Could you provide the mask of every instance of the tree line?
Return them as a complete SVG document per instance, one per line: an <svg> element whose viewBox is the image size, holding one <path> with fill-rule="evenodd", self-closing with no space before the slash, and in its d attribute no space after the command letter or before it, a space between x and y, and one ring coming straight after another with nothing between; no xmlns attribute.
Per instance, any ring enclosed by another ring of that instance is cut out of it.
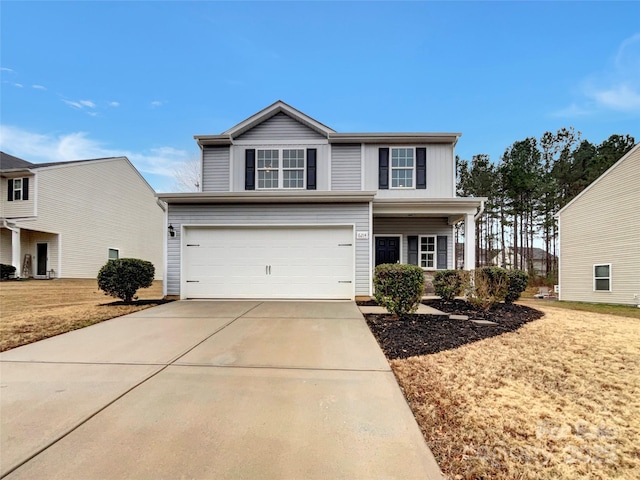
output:
<svg viewBox="0 0 640 480"><path fill-rule="evenodd" d="M534 240L540 239L546 253L543 259L544 271L549 283L557 282L558 226L555 214L632 148L636 142L632 136L614 134L598 145L581 138L581 134L570 127L560 129L556 133L546 132L538 139L531 137L515 142L507 148L497 164L486 154L474 155L470 161L456 157L457 179L457 195L464 197L487 197L484 213L476 223L476 267L488 265L498 253L497 265L506 265L508 249L521 255L514 255L514 268L533 272ZM457 238L462 234L459 228L456 234Z"/></svg>

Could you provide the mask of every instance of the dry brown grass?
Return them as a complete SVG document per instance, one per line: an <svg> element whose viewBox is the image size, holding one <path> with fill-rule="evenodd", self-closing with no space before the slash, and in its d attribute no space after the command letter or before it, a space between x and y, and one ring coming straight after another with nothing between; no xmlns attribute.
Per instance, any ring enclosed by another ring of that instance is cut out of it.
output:
<svg viewBox="0 0 640 480"><path fill-rule="evenodd" d="M5 350L97 323L112 318L147 308L152 305L107 305L118 299L106 295L98 289L96 279L59 279L46 281L42 280L12 281L0 282L0 352ZM151 288L138 290L138 299L162 299L162 281L155 281Z"/></svg>
<svg viewBox="0 0 640 480"><path fill-rule="evenodd" d="M547 305L538 305L547 315L517 331L437 354L392 361L392 366L427 440L444 472L451 478L462 479L488 478L495 479L636 479L640 470L640 322L635 319L554 308Z"/></svg>

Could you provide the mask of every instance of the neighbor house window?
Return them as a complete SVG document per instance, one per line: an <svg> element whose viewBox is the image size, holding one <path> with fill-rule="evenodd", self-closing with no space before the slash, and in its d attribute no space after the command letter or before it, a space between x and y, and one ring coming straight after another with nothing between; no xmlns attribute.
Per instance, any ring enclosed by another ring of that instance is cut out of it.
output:
<svg viewBox="0 0 640 480"><path fill-rule="evenodd" d="M414 148L391 148L391 188L414 188L414 168L415 164L414 157Z"/></svg>
<svg viewBox="0 0 640 480"><path fill-rule="evenodd" d="M269 149L267 150L257 150L257 185L258 189L304 189L305 162L305 149Z"/></svg>
<svg viewBox="0 0 640 480"><path fill-rule="evenodd" d="M419 244L419 251L420 267L427 269L436 269L436 236L421 236Z"/></svg>
<svg viewBox="0 0 640 480"><path fill-rule="evenodd" d="M7 180L8 193L7 198L8 201L13 201L28 200L29 196L29 178L11 178Z"/></svg>
<svg viewBox="0 0 640 480"><path fill-rule="evenodd" d="M611 264L600 264L598 265L594 265L594 291L611 291Z"/></svg>
<svg viewBox="0 0 640 480"><path fill-rule="evenodd" d="M115 260L119 258L119 250L117 249L109 248L108 251L108 259L111 260Z"/></svg>

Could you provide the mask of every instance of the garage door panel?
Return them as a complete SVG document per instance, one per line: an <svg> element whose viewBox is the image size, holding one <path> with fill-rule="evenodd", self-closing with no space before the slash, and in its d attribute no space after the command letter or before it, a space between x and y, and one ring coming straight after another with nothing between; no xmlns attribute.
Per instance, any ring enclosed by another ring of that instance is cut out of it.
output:
<svg viewBox="0 0 640 480"><path fill-rule="evenodd" d="M186 298L353 298L354 292L353 282L354 268L353 227L332 227L259 227L241 228L209 227L189 227L185 229L184 250L184 289Z"/></svg>

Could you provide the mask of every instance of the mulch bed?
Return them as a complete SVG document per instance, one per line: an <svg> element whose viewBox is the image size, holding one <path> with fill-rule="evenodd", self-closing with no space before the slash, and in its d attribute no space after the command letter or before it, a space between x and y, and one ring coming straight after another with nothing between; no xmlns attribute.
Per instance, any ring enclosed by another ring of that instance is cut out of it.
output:
<svg viewBox="0 0 640 480"><path fill-rule="evenodd" d="M175 300L155 299L144 299L142 300L134 300L128 303L121 300L102 304L99 306L135 306L156 305L160 305L172 302Z"/></svg>
<svg viewBox="0 0 640 480"><path fill-rule="evenodd" d="M397 318L388 314L365 314L368 325L388 359L402 359L414 356L431 354L459 347L469 343L516 330L525 324L543 317L543 313L530 307L512 304L498 304L486 312L476 309L466 301L458 300L447 302L440 300L430 300L423 303L446 313L460 315L468 315L469 320L451 320L444 316L415 314ZM498 325L479 325L469 321L473 320L490 320Z"/></svg>

